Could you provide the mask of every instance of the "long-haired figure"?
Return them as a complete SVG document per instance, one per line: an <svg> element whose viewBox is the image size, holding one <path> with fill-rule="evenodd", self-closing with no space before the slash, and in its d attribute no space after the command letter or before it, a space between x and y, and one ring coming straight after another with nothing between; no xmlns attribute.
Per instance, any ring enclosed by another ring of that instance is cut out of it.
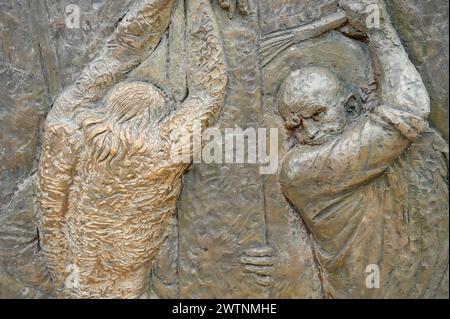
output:
<svg viewBox="0 0 450 319"><path fill-rule="evenodd" d="M154 48L169 24L174 0L146 0L138 3L122 21L100 56L83 71L79 79L58 98L46 122L43 147L39 168L39 187L38 192L40 245L59 297L97 298L138 298L145 295L150 265L166 238L166 231L170 217L174 214L181 189L181 178L190 163L174 163L171 159L171 149L183 133L191 135L194 121L201 123L202 128L208 127L218 117L224 102L226 80L224 56L214 15L208 1L200 0L187 0L189 95L180 106L173 105L163 91L148 83L123 81L127 73L141 62L143 57ZM191 141L190 135L182 141Z"/></svg>

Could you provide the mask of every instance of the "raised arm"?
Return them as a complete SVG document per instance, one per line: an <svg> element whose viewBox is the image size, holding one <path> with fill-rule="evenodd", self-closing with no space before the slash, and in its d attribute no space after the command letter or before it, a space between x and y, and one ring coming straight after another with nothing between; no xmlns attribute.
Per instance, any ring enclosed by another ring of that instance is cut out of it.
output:
<svg viewBox="0 0 450 319"><path fill-rule="evenodd" d="M287 155L281 170L280 179L285 188L293 192L300 189L304 193L302 199L293 193L290 197L300 206L325 193L334 194L348 191L383 173L428 126L427 119L430 107L429 98L419 73L409 59L389 18L384 4L380 1L381 24L379 29L366 28L366 7L375 0L347 0L342 6L349 15L349 20L352 25L361 28L369 37L369 44L378 73L377 77L382 103L352 125L334 141L307 151L300 149L294 150Z"/></svg>
<svg viewBox="0 0 450 319"><path fill-rule="evenodd" d="M188 13L187 17L188 25L188 74L189 96L162 124L161 129L161 134L164 139L169 140L171 144L176 144L180 136L186 133L191 137L193 133L193 127L196 122L200 124L202 129L210 126L220 113L224 103L227 80L224 52L220 40L219 30L213 10L207 0L188 0Z"/></svg>
<svg viewBox="0 0 450 319"><path fill-rule="evenodd" d="M57 98L49 115L49 121L57 120L62 117L71 117L76 110L81 106L93 103L104 96L105 92L125 77L127 73L140 64L152 51L158 44L169 24L173 5L175 0L138 0L120 22L113 34L95 59L84 68L75 83L64 90L62 94Z"/></svg>
<svg viewBox="0 0 450 319"><path fill-rule="evenodd" d="M410 60L395 29L391 23L384 1L374 1L378 2L380 17L380 28L367 28L367 32L369 39L369 47L372 53L376 70L379 72L378 79L379 91L381 99L381 103L395 108L399 110L411 113L423 119L427 119L430 112L430 100L426 88L418 71L414 65Z"/></svg>

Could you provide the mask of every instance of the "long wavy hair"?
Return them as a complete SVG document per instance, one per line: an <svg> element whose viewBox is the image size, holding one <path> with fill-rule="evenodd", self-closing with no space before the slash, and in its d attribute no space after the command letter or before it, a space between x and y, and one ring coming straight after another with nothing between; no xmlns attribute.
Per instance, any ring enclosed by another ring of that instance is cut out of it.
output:
<svg viewBox="0 0 450 319"><path fill-rule="evenodd" d="M80 126L85 140L85 144L89 147L92 157L99 162L106 162L110 165L113 160L122 158L126 155L143 154L147 149L149 139L153 138L159 122L163 119L172 111L164 93L153 85L143 82L125 82L115 85L105 97L102 104L98 107L87 108L78 112L76 119Z"/></svg>

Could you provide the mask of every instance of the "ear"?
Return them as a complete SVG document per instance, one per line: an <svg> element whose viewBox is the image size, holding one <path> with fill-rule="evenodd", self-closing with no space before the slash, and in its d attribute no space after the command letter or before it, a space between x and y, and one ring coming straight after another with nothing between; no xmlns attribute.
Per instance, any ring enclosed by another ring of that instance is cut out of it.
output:
<svg viewBox="0 0 450 319"><path fill-rule="evenodd" d="M361 98L359 94L358 94L353 93L349 94L345 101L344 106L346 112L351 119L356 118L360 116L362 112L362 102Z"/></svg>

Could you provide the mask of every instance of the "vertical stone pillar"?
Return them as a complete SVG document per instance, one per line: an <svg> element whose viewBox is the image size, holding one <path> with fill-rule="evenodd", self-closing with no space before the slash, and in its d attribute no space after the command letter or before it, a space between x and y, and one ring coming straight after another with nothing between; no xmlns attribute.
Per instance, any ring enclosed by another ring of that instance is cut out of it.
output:
<svg viewBox="0 0 450 319"><path fill-rule="evenodd" d="M246 249L266 244L265 203L262 178L257 165L251 164L194 164L191 171L184 180L184 188L179 208L179 215L180 293L181 297L200 298L269 298L269 289L257 285L252 275L244 272L238 259ZM253 5L251 15L244 17L236 14L231 21L226 12L222 10L212 1L221 28L228 67L229 83L225 107L219 121L216 126L222 129L240 127L244 129L250 127L261 127L261 93L260 89L261 77L258 61L257 46L259 25L257 15L257 6Z"/></svg>

